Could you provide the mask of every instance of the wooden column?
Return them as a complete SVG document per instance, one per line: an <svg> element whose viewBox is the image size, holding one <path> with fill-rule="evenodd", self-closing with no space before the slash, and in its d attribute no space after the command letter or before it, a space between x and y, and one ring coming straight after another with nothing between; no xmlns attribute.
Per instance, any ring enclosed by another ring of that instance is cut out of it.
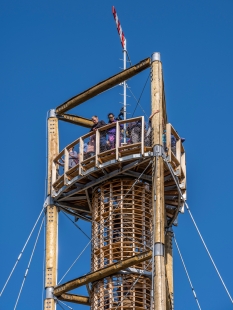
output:
<svg viewBox="0 0 233 310"><path fill-rule="evenodd" d="M45 281L46 297L44 303L44 310L56 310L56 303L52 296L51 292L57 283L57 238L58 232L57 228L58 220L58 208L50 202L47 207L46 214L46 249L45 272ZM47 193L50 197L51 193L52 162L54 157L58 155L59 149L58 124L58 120L51 109L47 124L48 126L48 173L47 171L48 181Z"/></svg>
<svg viewBox="0 0 233 310"><path fill-rule="evenodd" d="M164 223L165 215L164 190L164 164L161 156L154 157L153 167L152 182L153 186L152 195L154 218L154 265L154 310L166 310L166 301L165 278L165 260L164 256L165 222ZM160 54L155 52L152 56L151 73L151 105L152 113L159 111L158 113L155 113L151 120L153 139L153 147L157 146L162 146L163 124L164 115L163 104L163 88L162 65L160 61Z"/></svg>
<svg viewBox="0 0 233 310"><path fill-rule="evenodd" d="M172 242L173 234L172 230L168 230L165 237L165 263L167 279L168 289L168 294L171 296L167 296L168 298L167 307L168 309L166 310L173 310L174 308L174 303L173 292L174 294L173 287L173 253Z"/></svg>

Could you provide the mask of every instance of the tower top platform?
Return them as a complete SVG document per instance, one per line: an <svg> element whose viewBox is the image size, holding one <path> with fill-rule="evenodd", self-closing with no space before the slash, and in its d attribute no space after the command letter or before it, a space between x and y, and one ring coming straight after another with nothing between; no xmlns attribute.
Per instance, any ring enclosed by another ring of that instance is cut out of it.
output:
<svg viewBox="0 0 233 310"><path fill-rule="evenodd" d="M92 215L91 204L91 193L95 187L104 182L116 177L121 178L130 177L135 179L139 178L151 185L152 179L152 168L151 161L154 155L152 138L152 133L150 125L146 128L144 116L134 118L120 121L101 127L97 131L88 133L80 137L68 145L53 159L52 170L52 196L57 205L66 212L78 217L90 220ZM168 123L163 137L164 141L164 159L170 166L185 196L186 191L186 176L185 151L179 136L171 124ZM175 181L168 166L164 164L164 183L165 199L167 222L168 226L175 222L178 212L182 210L183 203L180 199ZM126 142L123 143L124 128L126 128ZM72 154L76 156L72 161Z"/></svg>

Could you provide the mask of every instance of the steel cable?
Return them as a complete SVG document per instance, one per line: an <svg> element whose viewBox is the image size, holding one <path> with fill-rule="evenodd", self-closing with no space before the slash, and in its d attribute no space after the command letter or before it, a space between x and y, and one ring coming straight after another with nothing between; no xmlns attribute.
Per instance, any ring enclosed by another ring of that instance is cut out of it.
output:
<svg viewBox="0 0 233 310"><path fill-rule="evenodd" d="M3 293L13 273L18 263L21 258L26 247L31 237L34 230L35 229L38 222L44 210L44 208L43 208L38 217L33 227L31 232L30 232L29 236L26 241L26 242L23 247L23 248L20 253L17 259L15 264L10 273L10 274L7 279L0 294L0 298Z"/></svg>
<svg viewBox="0 0 233 310"><path fill-rule="evenodd" d="M207 253L211 261L224 288L227 294L231 301L232 304L233 302L233 300L229 292L223 279L222 278L220 273L211 255L205 242L199 229L188 205L186 202L182 192L180 188L176 177L169 163L165 157L164 160L166 163L176 184L178 190L186 208L189 214L196 229L200 238Z"/></svg>
<svg viewBox="0 0 233 310"><path fill-rule="evenodd" d="M62 209L62 212L75 226L77 228L90 240L91 239L77 224L65 213Z"/></svg>
<svg viewBox="0 0 233 310"><path fill-rule="evenodd" d="M150 161L146 167L140 175L135 181L131 187L128 191L124 196L123 198L119 200L119 201L116 208L111 212L106 220L106 222L115 211L116 210L118 209L120 203L123 202L124 199L132 189L135 185L140 179L141 177L148 168L152 161ZM58 283L59 285L60 283L68 273L74 265L84 252L89 245L93 240L95 237L94 235L87 244L82 251L75 260L64 275L63 276Z"/></svg>
<svg viewBox="0 0 233 310"><path fill-rule="evenodd" d="M65 303L63 301L59 300L56 298L56 299L59 305L60 303L64 305L68 308L72 310L75 310L73 308L69 306ZM64 309L63 306L62 309Z"/></svg>
<svg viewBox="0 0 233 310"><path fill-rule="evenodd" d="M148 120L149 118L146 113L141 104L138 102L138 100L134 94L131 89L128 85L127 83L126 85L133 97L136 101L137 102L139 103L138 104L143 112L147 118Z"/></svg>
<svg viewBox="0 0 233 310"><path fill-rule="evenodd" d="M181 253L177 242L175 236L175 234L173 234L174 238L174 241L178 251L180 257L185 271L189 282L190 283L191 289L193 293L195 299L197 303L199 309L201 310L201 306L200 305L196 294L193 286L188 272L185 264Z"/></svg>
<svg viewBox="0 0 233 310"><path fill-rule="evenodd" d="M123 298L118 304L114 310L117 310L118 308L122 303L127 296L136 284L142 275L143 274L140 274L135 281L134 281L132 285ZM152 262L151 260L147 265L145 269L145 272L149 266Z"/></svg>
<svg viewBox="0 0 233 310"><path fill-rule="evenodd" d="M138 106L142 96L146 86L149 78L150 76L150 72L147 78L141 93L137 102L136 106L132 115L133 118L135 112L137 108L137 106Z"/></svg>
<svg viewBox="0 0 233 310"><path fill-rule="evenodd" d="M57 299L57 304L64 310L66 309L62 306L60 301L58 300Z"/></svg>
<svg viewBox="0 0 233 310"><path fill-rule="evenodd" d="M15 310L17 307L18 302L21 295L24 284L29 271L30 266L32 261L37 244L40 234L44 221L44 217L43 219L38 232L34 246L31 254L27 268L25 272L24 276L20 289L17 299L15 304L14 309Z"/></svg>
<svg viewBox="0 0 233 310"><path fill-rule="evenodd" d="M90 220L91 223L93 224L93 223L97 224L100 228L106 229L106 232L110 232L113 231L102 224L93 220ZM127 239L131 241L135 241L134 238L128 236L124 233L123 232L119 232L119 236ZM142 246L150 249L152 248L148 246L141 242L136 241L138 242L137 243L142 245ZM93 236L91 241L95 241L99 237L94 235L95 236ZM64 214L65 212L65 207L61 207L61 208L63 212ZM131 229L131 226L127 226L124 228L128 228ZM112 214L111 212L110 216ZM83 218L81 217L80 217L81 219ZM89 236L88 238L90 239ZM105 224L106 226L106 223Z"/></svg>

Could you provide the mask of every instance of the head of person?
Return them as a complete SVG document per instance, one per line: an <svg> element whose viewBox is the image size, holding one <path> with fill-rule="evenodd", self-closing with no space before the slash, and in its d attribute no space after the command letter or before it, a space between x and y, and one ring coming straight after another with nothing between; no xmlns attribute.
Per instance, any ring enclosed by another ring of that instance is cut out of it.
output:
<svg viewBox="0 0 233 310"><path fill-rule="evenodd" d="M69 152L73 152L74 148L74 145L72 148L71 146L68 150Z"/></svg>
<svg viewBox="0 0 233 310"><path fill-rule="evenodd" d="M109 122L113 122L115 118L113 113L109 113L108 116Z"/></svg>
<svg viewBox="0 0 233 310"><path fill-rule="evenodd" d="M94 115L93 117L92 115L92 122L95 124L99 123L98 122L98 116Z"/></svg>

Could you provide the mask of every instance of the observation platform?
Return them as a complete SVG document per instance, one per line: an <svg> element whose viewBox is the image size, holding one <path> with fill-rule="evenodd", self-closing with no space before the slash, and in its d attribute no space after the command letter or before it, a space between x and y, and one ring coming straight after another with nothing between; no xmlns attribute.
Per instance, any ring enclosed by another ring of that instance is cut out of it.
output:
<svg viewBox="0 0 233 310"><path fill-rule="evenodd" d="M91 194L98 185L113 178L130 178L139 179L151 185L152 181L153 138L151 135L152 129L146 128L144 116L119 121L100 128L94 132L90 132L80 137L68 145L53 159L52 172L52 196L55 202L63 211L88 221L91 221L92 215L92 199ZM183 202L177 188L178 183L184 197L186 197L186 174L185 151L181 139L176 131L171 124L167 123L163 139L164 141L164 186L167 226L175 225L177 216L179 212L183 212ZM71 167L69 166L70 162L69 150L74 147L77 154L76 163ZM63 164L63 168L59 162Z"/></svg>

